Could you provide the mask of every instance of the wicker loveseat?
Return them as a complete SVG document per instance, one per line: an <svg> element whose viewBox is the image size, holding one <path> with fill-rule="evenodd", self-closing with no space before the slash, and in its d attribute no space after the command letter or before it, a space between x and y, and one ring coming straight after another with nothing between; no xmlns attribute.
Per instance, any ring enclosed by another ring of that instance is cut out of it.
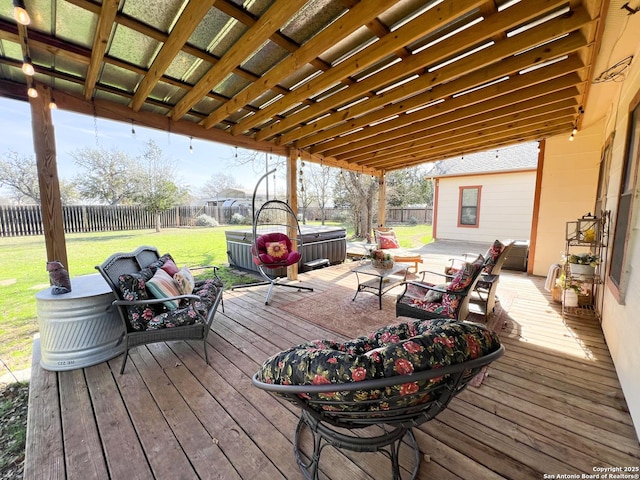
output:
<svg viewBox="0 0 640 480"><path fill-rule="evenodd" d="M411 428L435 418L483 367L502 355L504 348L495 334L480 324L441 319L427 321L419 320L383 328L369 335L344 343L322 340L297 345L266 360L253 378L254 385L291 401L302 409L294 441L294 455L303 474L309 479L318 479L320 455L325 445L361 452L385 451L391 459L393 479L400 478L399 451L403 438L412 449L413 466L411 479L417 476L421 455ZM301 437L304 429L309 429L313 436L314 451L306 454L301 451ZM375 425L387 427L358 435L355 431Z"/></svg>
<svg viewBox="0 0 640 480"><path fill-rule="evenodd" d="M120 373L124 372L129 349L135 346L171 340L203 340L205 359L208 364L207 337L215 314L222 299L222 283L217 276L213 279L196 282L189 275L188 269L178 269L170 254L160 255L155 247L143 246L132 252L113 254L100 265L96 267L110 286L117 299L112 304L118 309L124 328L123 338L126 344ZM175 290L167 279L176 282Z"/></svg>

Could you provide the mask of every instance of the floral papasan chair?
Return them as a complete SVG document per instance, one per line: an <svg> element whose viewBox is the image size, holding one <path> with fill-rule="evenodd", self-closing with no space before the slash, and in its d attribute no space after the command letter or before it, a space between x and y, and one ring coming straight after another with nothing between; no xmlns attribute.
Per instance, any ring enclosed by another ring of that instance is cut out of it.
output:
<svg viewBox="0 0 640 480"><path fill-rule="evenodd" d="M420 461L420 452L412 431L413 427L435 418L481 369L502 355L505 350L495 333L480 324L443 319L413 321L383 328L368 335L343 343L327 340L317 340L292 347L267 359L253 378L254 385L291 401L303 409L294 438L294 453L299 466L306 478L318 478L320 455L324 446L331 445L359 452L386 451L392 462L393 479L400 478L398 454L403 437L413 450L414 466L411 479L416 477ZM300 449L300 435L306 427L313 433L314 453L303 454ZM358 435L354 432L337 431L334 427L345 428L350 431L382 424L391 426L371 435Z"/></svg>

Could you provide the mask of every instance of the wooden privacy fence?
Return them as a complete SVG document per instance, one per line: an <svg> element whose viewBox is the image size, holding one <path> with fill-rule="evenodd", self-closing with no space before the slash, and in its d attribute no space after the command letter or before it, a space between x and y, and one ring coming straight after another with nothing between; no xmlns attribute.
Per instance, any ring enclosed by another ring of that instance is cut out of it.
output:
<svg viewBox="0 0 640 480"><path fill-rule="evenodd" d="M83 206L62 206L64 233L81 233L88 232L151 229L156 228L154 215L141 206L122 206L87 205ZM197 218L202 214L211 217L221 224L229 224L236 213L244 217L247 223L251 223L251 210L245 206L230 207L214 206L179 206L160 214L161 228L186 227L194 226ZM40 235L44 234L40 206L0 206L0 237L6 237ZM388 223L405 223L412 222L432 224L432 208L427 208L389 208L386 214ZM327 219L331 219L337 212L333 209L327 209Z"/></svg>
<svg viewBox="0 0 640 480"><path fill-rule="evenodd" d="M144 229L150 229L155 228L155 219L153 214L140 206L110 206L96 205L94 206L63 206L62 211L64 229L65 233L79 233L97 231L110 231ZM0 206L0 228L2 237L40 235L44 234L40 206ZM226 212L220 207L179 206L160 214L161 228L193 226L197 217L203 214L207 215L222 223L227 223L225 217L231 217L232 212Z"/></svg>

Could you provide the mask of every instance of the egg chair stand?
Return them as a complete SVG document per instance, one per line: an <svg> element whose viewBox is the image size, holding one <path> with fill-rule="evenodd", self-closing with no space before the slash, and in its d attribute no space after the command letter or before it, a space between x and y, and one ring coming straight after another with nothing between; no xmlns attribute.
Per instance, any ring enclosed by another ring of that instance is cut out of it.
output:
<svg viewBox="0 0 640 480"><path fill-rule="evenodd" d="M253 216L251 253L252 259L264 281L232 286L231 290L261 286L269 286L265 301L268 306L273 290L276 286L308 291L313 291L313 288L290 283L284 283L282 277L269 275L269 271L275 272L279 269L285 269L301 262L303 245L302 236L296 214L287 203L279 200L268 200L256 211L256 196L259 184L276 170L271 170L259 179L253 192L252 205Z"/></svg>

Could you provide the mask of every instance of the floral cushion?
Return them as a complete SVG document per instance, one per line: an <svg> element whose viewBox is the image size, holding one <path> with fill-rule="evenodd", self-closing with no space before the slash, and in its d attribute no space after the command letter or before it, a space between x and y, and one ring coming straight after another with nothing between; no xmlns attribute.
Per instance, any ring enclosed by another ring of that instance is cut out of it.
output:
<svg viewBox="0 0 640 480"><path fill-rule="evenodd" d="M351 383L370 379L385 378L452 365L483 356L498 349L501 343L495 333L478 324L439 319L435 320L419 320L382 328L368 335L343 343L326 340L318 340L298 345L275 355L265 361L258 373L259 380L269 384L309 385ZM422 389L435 387L444 377L423 381L411 381L410 376L406 382L380 390L370 391L341 391L319 394L301 394L300 397L315 401L332 401L316 408L328 410L368 410L370 401L375 400L378 405L388 399L388 406L403 406L422 403L430 399L429 395L412 395ZM341 401L356 402L355 405L340 405Z"/></svg>
<svg viewBox="0 0 640 480"><path fill-rule="evenodd" d="M149 294L146 288L146 282L152 278L157 268L157 267L150 268L148 267L136 273L119 275L118 284L123 300L133 301L140 300L145 300L152 298ZM129 325L131 330L145 330L148 322L162 310L162 305L148 305L144 304L127 306L127 314Z"/></svg>
<svg viewBox="0 0 640 480"><path fill-rule="evenodd" d="M146 330L152 330L187 325L191 325L197 323L203 323L202 317L206 317L209 310L213 305L218 294L219 288L214 280L196 281L193 293L201 298L193 304L189 303L187 306L164 312L154 317L149 321Z"/></svg>
<svg viewBox="0 0 640 480"><path fill-rule="evenodd" d="M266 246L267 254L275 258L281 259L288 255L288 250L286 241L279 241L277 242L266 242Z"/></svg>
<svg viewBox="0 0 640 480"><path fill-rule="evenodd" d="M499 240L495 240L492 246L490 247L485 255L486 260L484 269L483 270L484 273L490 274L497 261L498 258L505 248L505 245Z"/></svg>
<svg viewBox="0 0 640 480"><path fill-rule="evenodd" d="M298 262L302 255L296 251L292 251L292 243L288 236L281 233L275 232L261 235L256 241L252 248L253 260L256 265L263 265L269 268L278 268L282 266L288 266ZM273 242L283 242L286 246L287 254L280 257L276 257L269 254L267 245Z"/></svg>
<svg viewBox="0 0 640 480"><path fill-rule="evenodd" d="M483 267L484 259L480 254L477 259L472 263L468 262L464 262L460 269L455 274L449 285L449 289L456 292L464 290L469 286L478 270Z"/></svg>

